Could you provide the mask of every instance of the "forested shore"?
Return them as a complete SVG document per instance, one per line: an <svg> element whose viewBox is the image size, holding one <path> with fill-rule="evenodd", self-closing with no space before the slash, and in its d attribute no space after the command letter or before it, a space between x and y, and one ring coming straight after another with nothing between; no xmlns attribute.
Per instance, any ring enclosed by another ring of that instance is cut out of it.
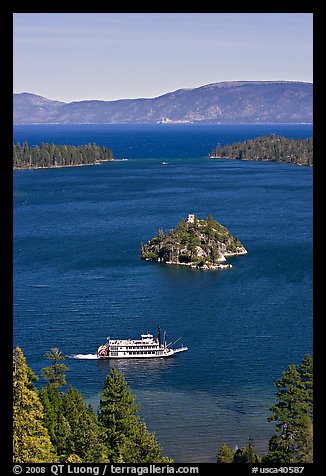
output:
<svg viewBox="0 0 326 476"><path fill-rule="evenodd" d="M291 139L276 135L269 136L262 136L257 138L222 146L216 146L209 156L211 158L223 158L245 160L256 160L290 163L297 165L313 166L313 138L303 139Z"/></svg>
<svg viewBox="0 0 326 476"><path fill-rule="evenodd" d="M27 364L21 348L16 347L13 353L13 462L18 463L85 463L106 462L171 463L171 459L162 455L160 446L154 434L148 431L146 423L139 416L140 406L135 403L135 398L121 373L113 367L105 380L97 414L91 405L87 405L79 391L70 385L65 391L66 381L66 373L69 369L64 362L65 358L57 348L52 348L45 356L51 364L42 369L42 374L45 384L37 389L35 385L39 378Z"/></svg>
<svg viewBox="0 0 326 476"><path fill-rule="evenodd" d="M13 354L13 463L97 463L101 462L126 463L173 463L172 459L164 455L154 433L149 433L145 421L141 419L139 413L140 409L122 373L113 367L105 380L97 414L91 405L87 405L79 391L71 386L65 391L67 366L64 362L65 358L57 348L52 348L45 356L50 364L42 369L42 374L45 384L37 389L35 384L39 379L28 365L21 348L15 347ZM261 457L255 453L253 440L249 436L247 445L233 449L226 443L219 448L216 455L216 463L261 463L270 464L313 463L313 361L311 355L307 354L299 365L292 364L282 373L282 377L275 382L276 390L276 402L270 409L269 421L275 422L275 433L269 441L267 452Z"/></svg>
<svg viewBox="0 0 326 476"><path fill-rule="evenodd" d="M113 160L113 154L111 149L106 147L101 147L95 144L89 144L76 146L72 145L59 145L44 143L32 147L25 141L22 145L19 143L13 145L13 167L15 170L19 169L48 168L87 165L94 165L105 161L109 161Z"/></svg>

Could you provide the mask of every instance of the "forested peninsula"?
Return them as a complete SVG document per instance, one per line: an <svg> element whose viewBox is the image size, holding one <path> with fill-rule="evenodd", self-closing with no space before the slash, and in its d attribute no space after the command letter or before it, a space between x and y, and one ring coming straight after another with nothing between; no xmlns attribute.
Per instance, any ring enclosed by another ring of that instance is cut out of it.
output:
<svg viewBox="0 0 326 476"><path fill-rule="evenodd" d="M223 146L217 146L208 157L213 158L221 158L245 160L254 160L278 162L290 163L303 166L313 166L313 138L303 139L290 139L276 135L270 135L231 144Z"/></svg>
<svg viewBox="0 0 326 476"><path fill-rule="evenodd" d="M48 168L87 165L94 165L103 162L113 160L113 154L111 149L106 147L101 147L95 144L91 144L75 146L71 145L56 145L47 143L43 143L39 146L30 147L26 141L22 145L19 143L13 145L13 169Z"/></svg>
<svg viewBox="0 0 326 476"><path fill-rule="evenodd" d="M161 229L158 230L158 234L145 244L141 244L141 258L148 261L152 261L163 262L168 264L181 265L199 269L220 269L233 267L231 264L221 264L226 261L226 257L239 255L248 253L237 237L233 237L230 232L210 215L205 219L199 220L195 214L189 214L187 219L183 220L173 229L166 233Z"/></svg>

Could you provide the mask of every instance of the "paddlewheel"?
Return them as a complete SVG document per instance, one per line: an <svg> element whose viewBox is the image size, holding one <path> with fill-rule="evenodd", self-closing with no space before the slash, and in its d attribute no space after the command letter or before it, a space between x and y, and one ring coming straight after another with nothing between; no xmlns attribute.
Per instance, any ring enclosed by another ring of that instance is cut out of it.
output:
<svg viewBox="0 0 326 476"><path fill-rule="evenodd" d="M99 358L103 358L107 357L107 355L108 347L105 345L103 345L99 347L97 351L97 355Z"/></svg>

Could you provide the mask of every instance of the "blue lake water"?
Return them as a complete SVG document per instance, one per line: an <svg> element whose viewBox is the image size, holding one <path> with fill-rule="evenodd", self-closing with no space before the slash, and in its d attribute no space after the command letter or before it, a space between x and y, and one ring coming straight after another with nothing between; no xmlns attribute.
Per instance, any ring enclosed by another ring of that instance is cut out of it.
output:
<svg viewBox="0 0 326 476"><path fill-rule="evenodd" d="M44 353L52 347L58 347L67 358L68 382L80 390L88 401L96 407L105 377L113 365L122 370L141 407L141 414L151 431L155 431L164 453L178 462L214 462L217 449L224 443L234 446L246 444L250 435L258 452L263 453L274 428L267 420L268 410L275 400L274 382L290 363L299 363L305 354L312 351L312 168L272 163L213 160L207 157L217 143L223 144L274 132L291 137L312 136L312 125L197 125L114 126L108 125L27 125L14 127L14 140L31 144L45 142L79 144L92 142L112 147L115 157L127 157L129 161L106 163L96 166L20 171L14 172L14 344L22 347L28 363L37 374L46 363ZM203 219L210 213L240 239L248 251L247 255L230 259L234 268L218 271L202 271L146 262L139 259L140 243L148 240L157 233L158 228L171 229L190 212ZM107 337L138 338L142 332L155 332L158 324L166 331L168 342L180 336L189 350L170 359L147 361L97 361L92 358L97 348Z"/></svg>

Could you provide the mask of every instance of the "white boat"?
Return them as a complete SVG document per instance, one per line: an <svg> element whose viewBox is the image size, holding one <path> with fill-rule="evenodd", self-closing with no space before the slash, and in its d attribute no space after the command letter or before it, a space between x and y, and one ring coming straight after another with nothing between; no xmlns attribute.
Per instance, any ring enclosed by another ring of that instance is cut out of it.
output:
<svg viewBox="0 0 326 476"><path fill-rule="evenodd" d="M111 339L109 336L106 343L98 347L97 353L97 357L101 359L150 358L162 358L169 357L189 349L185 346L174 349L170 347L181 339L181 337L173 342L166 344L165 335L164 336L163 342L161 342L161 334L159 326L158 328L158 335L156 338L151 334L142 334L140 339Z"/></svg>

